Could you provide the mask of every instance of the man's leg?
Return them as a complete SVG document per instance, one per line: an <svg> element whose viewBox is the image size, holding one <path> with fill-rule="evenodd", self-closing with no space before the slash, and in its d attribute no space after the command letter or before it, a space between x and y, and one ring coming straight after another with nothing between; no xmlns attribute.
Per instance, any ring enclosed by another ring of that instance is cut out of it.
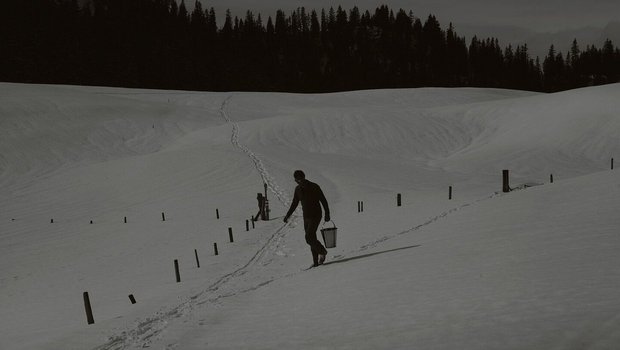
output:
<svg viewBox="0 0 620 350"><path fill-rule="evenodd" d="M311 247L314 265L318 265L318 256L328 254L325 248L317 238L316 234L321 218L315 218L309 219L304 218L304 222L305 236L306 241Z"/></svg>

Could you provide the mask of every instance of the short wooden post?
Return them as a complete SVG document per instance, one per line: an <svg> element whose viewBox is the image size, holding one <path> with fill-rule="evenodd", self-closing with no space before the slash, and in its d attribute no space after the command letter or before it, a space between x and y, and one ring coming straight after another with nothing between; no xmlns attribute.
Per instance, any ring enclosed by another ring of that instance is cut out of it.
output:
<svg viewBox="0 0 620 350"><path fill-rule="evenodd" d="M200 268L200 263L197 251L195 248L194 252L195 250L195 259L196 257L197 268Z"/></svg>
<svg viewBox="0 0 620 350"><path fill-rule="evenodd" d="M358 213L362 212L361 211L361 201L359 201L357 202L358 208Z"/></svg>
<svg viewBox="0 0 620 350"><path fill-rule="evenodd" d="M219 219L220 219L219 209L216 209L216 218Z"/></svg>
<svg viewBox="0 0 620 350"><path fill-rule="evenodd" d="M125 225L127 222L127 218L125 215L124 220Z"/></svg>
<svg viewBox="0 0 620 350"><path fill-rule="evenodd" d="M229 237L230 242L232 243L234 242L232 228L229 227L228 229Z"/></svg>
<svg viewBox="0 0 620 350"><path fill-rule="evenodd" d="M166 213L162 212L162 221L166 221L165 214Z"/></svg>
<svg viewBox="0 0 620 350"><path fill-rule="evenodd" d="M255 222L252 217L251 221L252 225L252 229L255 229Z"/></svg>
<svg viewBox="0 0 620 350"><path fill-rule="evenodd" d="M50 222L50 223L54 223L54 219L52 218Z"/></svg>
<svg viewBox="0 0 620 350"><path fill-rule="evenodd" d="M129 298L132 304L136 304L136 300L133 294L131 294L130 293Z"/></svg>
<svg viewBox="0 0 620 350"><path fill-rule="evenodd" d="M553 174L550 174L550 183L553 183L554 181Z"/></svg>
<svg viewBox="0 0 620 350"><path fill-rule="evenodd" d="M214 255L217 255L215 256L219 255L218 250L217 243L212 244L214 245Z"/></svg>
<svg viewBox="0 0 620 350"><path fill-rule="evenodd" d="M401 200L401 195L399 192L397 195L397 206L400 207L402 203Z"/></svg>
<svg viewBox="0 0 620 350"><path fill-rule="evenodd" d="M93 224L93 220L90 220L90 224Z"/></svg>
<svg viewBox="0 0 620 350"><path fill-rule="evenodd" d="M502 171L503 175L503 192L505 193L510 192L509 179L509 170L504 170Z"/></svg>
<svg viewBox="0 0 620 350"><path fill-rule="evenodd" d="M449 200L452 200L452 193L453 189L452 186L449 186Z"/></svg>
<svg viewBox="0 0 620 350"><path fill-rule="evenodd" d="M245 221L246 225L246 232L249 231L249 220L247 220Z"/></svg>
<svg viewBox="0 0 620 350"><path fill-rule="evenodd" d="M89 325L95 323L91 305L88 292L84 292L83 295L84 302L86 314L87 316L87 321Z"/></svg>
<svg viewBox="0 0 620 350"><path fill-rule="evenodd" d="M611 170L615 169L614 168L614 158L611 158Z"/></svg>
<svg viewBox="0 0 620 350"><path fill-rule="evenodd" d="M174 262L176 278L176 282L179 283L181 282L180 272L179 269L179 265L178 260L175 259Z"/></svg>

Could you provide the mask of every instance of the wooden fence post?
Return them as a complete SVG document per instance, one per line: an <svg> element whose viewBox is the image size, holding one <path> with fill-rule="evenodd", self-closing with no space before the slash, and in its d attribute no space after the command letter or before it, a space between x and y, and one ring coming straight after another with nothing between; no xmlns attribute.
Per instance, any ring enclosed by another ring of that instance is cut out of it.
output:
<svg viewBox="0 0 620 350"><path fill-rule="evenodd" d="M162 212L162 221L166 221L165 214L166 213Z"/></svg>
<svg viewBox="0 0 620 350"><path fill-rule="evenodd" d="M179 264L177 259L175 259L174 262L175 269L176 281L178 283L182 282L181 281L180 273L179 268Z"/></svg>
<svg viewBox="0 0 620 350"><path fill-rule="evenodd" d="M130 293L129 298L132 304L136 304L136 300L133 294L131 294Z"/></svg>
<svg viewBox="0 0 620 350"><path fill-rule="evenodd" d="M197 251L195 248L194 252L195 250L195 259L196 257L197 268L200 268L200 263Z"/></svg>
<svg viewBox="0 0 620 350"><path fill-rule="evenodd" d="M214 255L218 256L217 255L219 254L218 251L217 243L214 243Z"/></svg>
<svg viewBox="0 0 620 350"><path fill-rule="evenodd" d="M397 206L400 207L402 203L401 199L402 199L401 195L399 192L397 195Z"/></svg>
<svg viewBox="0 0 620 350"><path fill-rule="evenodd" d="M86 314L87 316L87 321L89 325L95 323L91 305L89 297L88 292L84 292L83 295L84 302Z"/></svg>
<svg viewBox="0 0 620 350"><path fill-rule="evenodd" d="M219 219L220 219L219 209L216 209L216 218Z"/></svg>
<svg viewBox="0 0 620 350"><path fill-rule="evenodd" d="M554 183L554 181L553 174L550 174L550 183Z"/></svg>
<svg viewBox="0 0 620 350"><path fill-rule="evenodd" d="M245 223L246 225L246 232L249 231L249 220L246 219Z"/></svg>
<svg viewBox="0 0 620 350"><path fill-rule="evenodd" d="M228 229L229 237L230 242L232 243L234 242L232 228L229 227Z"/></svg>
<svg viewBox="0 0 620 350"><path fill-rule="evenodd" d="M449 186L449 200L452 200L452 188L453 190L452 186Z"/></svg>
<svg viewBox="0 0 620 350"><path fill-rule="evenodd" d="M509 170L504 170L502 171L503 175L503 192L505 193L510 192L509 179Z"/></svg>
<svg viewBox="0 0 620 350"><path fill-rule="evenodd" d="M124 220L125 225L127 222L127 218L125 215Z"/></svg>

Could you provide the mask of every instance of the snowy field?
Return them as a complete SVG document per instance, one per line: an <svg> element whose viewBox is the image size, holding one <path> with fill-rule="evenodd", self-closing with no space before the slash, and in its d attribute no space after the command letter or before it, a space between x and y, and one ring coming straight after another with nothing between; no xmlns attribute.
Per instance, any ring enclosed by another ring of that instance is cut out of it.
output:
<svg viewBox="0 0 620 350"><path fill-rule="evenodd" d="M0 349L180 349L620 349L620 174L610 164L614 155L620 162L620 84L548 94L488 89L417 89L365 91L315 95L263 93L208 93L0 83ZM295 186L291 173L300 168L324 189L338 233L338 246L329 250L327 265L306 271L312 260L304 239L301 211L286 225L282 222ZM257 212L256 194L262 190L267 183L272 221L259 221L247 231L245 221ZM89 292L95 323L88 326L82 293ZM502 193L502 169L510 169L512 193ZM181 283L176 283L173 260L179 260ZM233 229L234 243L229 242L228 227ZM358 214L358 201L364 202L364 211ZM219 255L214 255L213 244L218 243ZM395 205L400 192L403 206Z"/></svg>

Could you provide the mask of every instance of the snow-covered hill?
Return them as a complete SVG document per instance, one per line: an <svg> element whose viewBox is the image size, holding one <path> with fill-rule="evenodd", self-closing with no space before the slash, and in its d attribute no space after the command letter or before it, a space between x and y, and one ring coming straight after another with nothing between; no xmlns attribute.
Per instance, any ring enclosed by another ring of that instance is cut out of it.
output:
<svg viewBox="0 0 620 350"><path fill-rule="evenodd" d="M316 95L261 93L210 93L13 84L0 85L0 349L202 349L345 348L494 349L573 348L616 349L620 344L620 287L618 219L620 181L609 160L620 153L620 84L547 94L488 89L415 89L363 91ZM326 192L338 232L338 247L329 250L329 265L304 272L311 262L300 217L285 225L281 220L293 193L292 171L301 169ZM272 219L246 231L245 221L257 212L256 194L267 183ZM536 186L501 194L501 170L511 169L511 187ZM82 293L88 291L96 323L87 326ZM173 260L180 260L182 283L175 283ZM396 207L396 193L403 195L403 206ZM357 201L364 201L364 213L357 212ZM229 243L228 228L234 231L235 243ZM453 186L454 198L448 201L448 186ZM217 242L220 255L213 254L213 244ZM132 306L128 294L138 299ZM202 266L196 267L195 251Z"/></svg>

